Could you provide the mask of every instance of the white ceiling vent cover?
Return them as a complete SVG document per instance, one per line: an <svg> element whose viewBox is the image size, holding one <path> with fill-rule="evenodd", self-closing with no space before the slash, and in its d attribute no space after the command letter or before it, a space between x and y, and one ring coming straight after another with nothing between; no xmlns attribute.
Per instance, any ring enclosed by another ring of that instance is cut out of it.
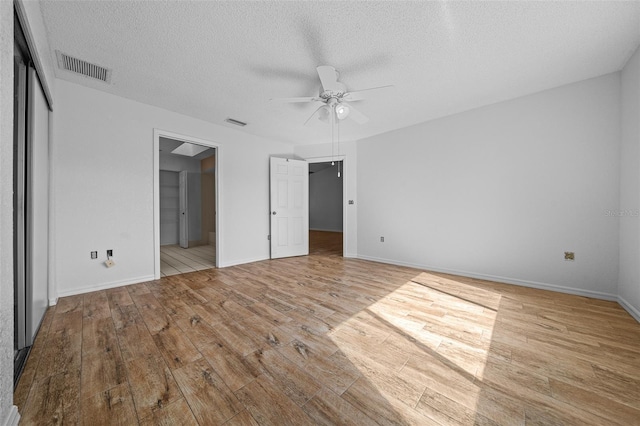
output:
<svg viewBox="0 0 640 426"><path fill-rule="evenodd" d="M110 84L112 70L103 67L68 55L57 50L56 51L59 69L70 71L86 77L99 80Z"/></svg>
<svg viewBox="0 0 640 426"><path fill-rule="evenodd" d="M242 127L246 126L247 124L248 123L244 122L231 118L227 118L226 117L225 122L236 125Z"/></svg>

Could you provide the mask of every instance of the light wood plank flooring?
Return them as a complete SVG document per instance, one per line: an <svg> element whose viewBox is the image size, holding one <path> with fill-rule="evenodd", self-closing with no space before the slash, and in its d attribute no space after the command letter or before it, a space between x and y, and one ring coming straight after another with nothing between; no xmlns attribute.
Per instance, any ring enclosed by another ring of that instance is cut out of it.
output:
<svg viewBox="0 0 640 426"><path fill-rule="evenodd" d="M14 397L24 424L141 424L310 425L314 424L387 425L636 425L640 423L640 325L616 303L345 258L333 255L315 254L305 257L276 260L167 277L160 280L60 299L58 305L48 310Z"/></svg>
<svg viewBox="0 0 640 426"><path fill-rule="evenodd" d="M193 247L185 249L177 245L164 245L160 247L161 273L162 277L204 270L215 268L215 258L216 256L214 245L205 245Z"/></svg>

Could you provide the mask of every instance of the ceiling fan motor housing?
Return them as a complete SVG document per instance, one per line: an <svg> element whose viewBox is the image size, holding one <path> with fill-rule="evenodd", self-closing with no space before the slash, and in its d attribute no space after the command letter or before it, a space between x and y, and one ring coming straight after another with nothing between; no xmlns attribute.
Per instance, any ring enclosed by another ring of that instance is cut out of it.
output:
<svg viewBox="0 0 640 426"><path fill-rule="evenodd" d="M343 89L338 91L336 90L325 90L320 93L320 98L327 100L333 98L338 99L338 100L342 98L346 92L346 87Z"/></svg>
<svg viewBox="0 0 640 426"><path fill-rule="evenodd" d="M312 118L316 117L325 122L327 117L334 115L339 121L349 117L359 124L367 123L368 118L351 105L351 102L365 99L364 91L368 93L390 87L392 86L384 86L360 90L353 92L348 92L345 84L338 81L339 75L335 68L331 66L322 65L316 68L320 80L321 86L318 97L307 97L281 98L280 101L291 102L321 102L324 104L317 108L313 114L304 122L305 126Z"/></svg>

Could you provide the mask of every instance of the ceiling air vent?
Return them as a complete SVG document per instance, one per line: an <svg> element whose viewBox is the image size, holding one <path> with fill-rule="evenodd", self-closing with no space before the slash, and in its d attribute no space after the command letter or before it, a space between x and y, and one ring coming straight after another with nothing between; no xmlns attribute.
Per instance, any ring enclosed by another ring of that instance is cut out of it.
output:
<svg viewBox="0 0 640 426"><path fill-rule="evenodd" d="M57 50L56 51L59 68L65 70L73 72L89 78L96 79L110 84L111 76L111 70L68 55Z"/></svg>
<svg viewBox="0 0 640 426"><path fill-rule="evenodd" d="M242 127L246 126L248 124L246 123L232 118L228 118L224 120L227 121L225 122L232 124Z"/></svg>

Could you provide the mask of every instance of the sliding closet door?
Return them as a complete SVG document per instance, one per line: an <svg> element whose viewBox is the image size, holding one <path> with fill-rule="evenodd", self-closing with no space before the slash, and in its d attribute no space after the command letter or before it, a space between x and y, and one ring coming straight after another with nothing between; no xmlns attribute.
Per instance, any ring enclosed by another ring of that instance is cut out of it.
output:
<svg viewBox="0 0 640 426"><path fill-rule="evenodd" d="M29 320L28 337L34 338L48 305L48 221L49 187L49 111L46 99L33 68L29 68L28 77L29 96L28 101L28 142L27 146L28 162L27 184L29 191L27 233L29 252L27 268L27 282L31 283L29 298L31 312Z"/></svg>
<svg viewBox="0 0 640 426"><path fill-rule="evenodd" d="M13 198L14 248L14 348L16 353L31 345L27 340L27 314L26 309L27 303L26 266L27 253L26 230L26 210L27 206L26 177L26 152L27 138L26 131L27 109L27 64L21 52L20 44L16 42L14 46L14 135L13 187L14 199Z"/></svg>
<svg viewBox="0 0 640 426"><path fill-rule="evenodd" d="M14 147L13 198L14 247L14 386L22 369L48 306L48 237L49 185L49 106L32 63L27 43L16 15L14 22Z"/></svg>

